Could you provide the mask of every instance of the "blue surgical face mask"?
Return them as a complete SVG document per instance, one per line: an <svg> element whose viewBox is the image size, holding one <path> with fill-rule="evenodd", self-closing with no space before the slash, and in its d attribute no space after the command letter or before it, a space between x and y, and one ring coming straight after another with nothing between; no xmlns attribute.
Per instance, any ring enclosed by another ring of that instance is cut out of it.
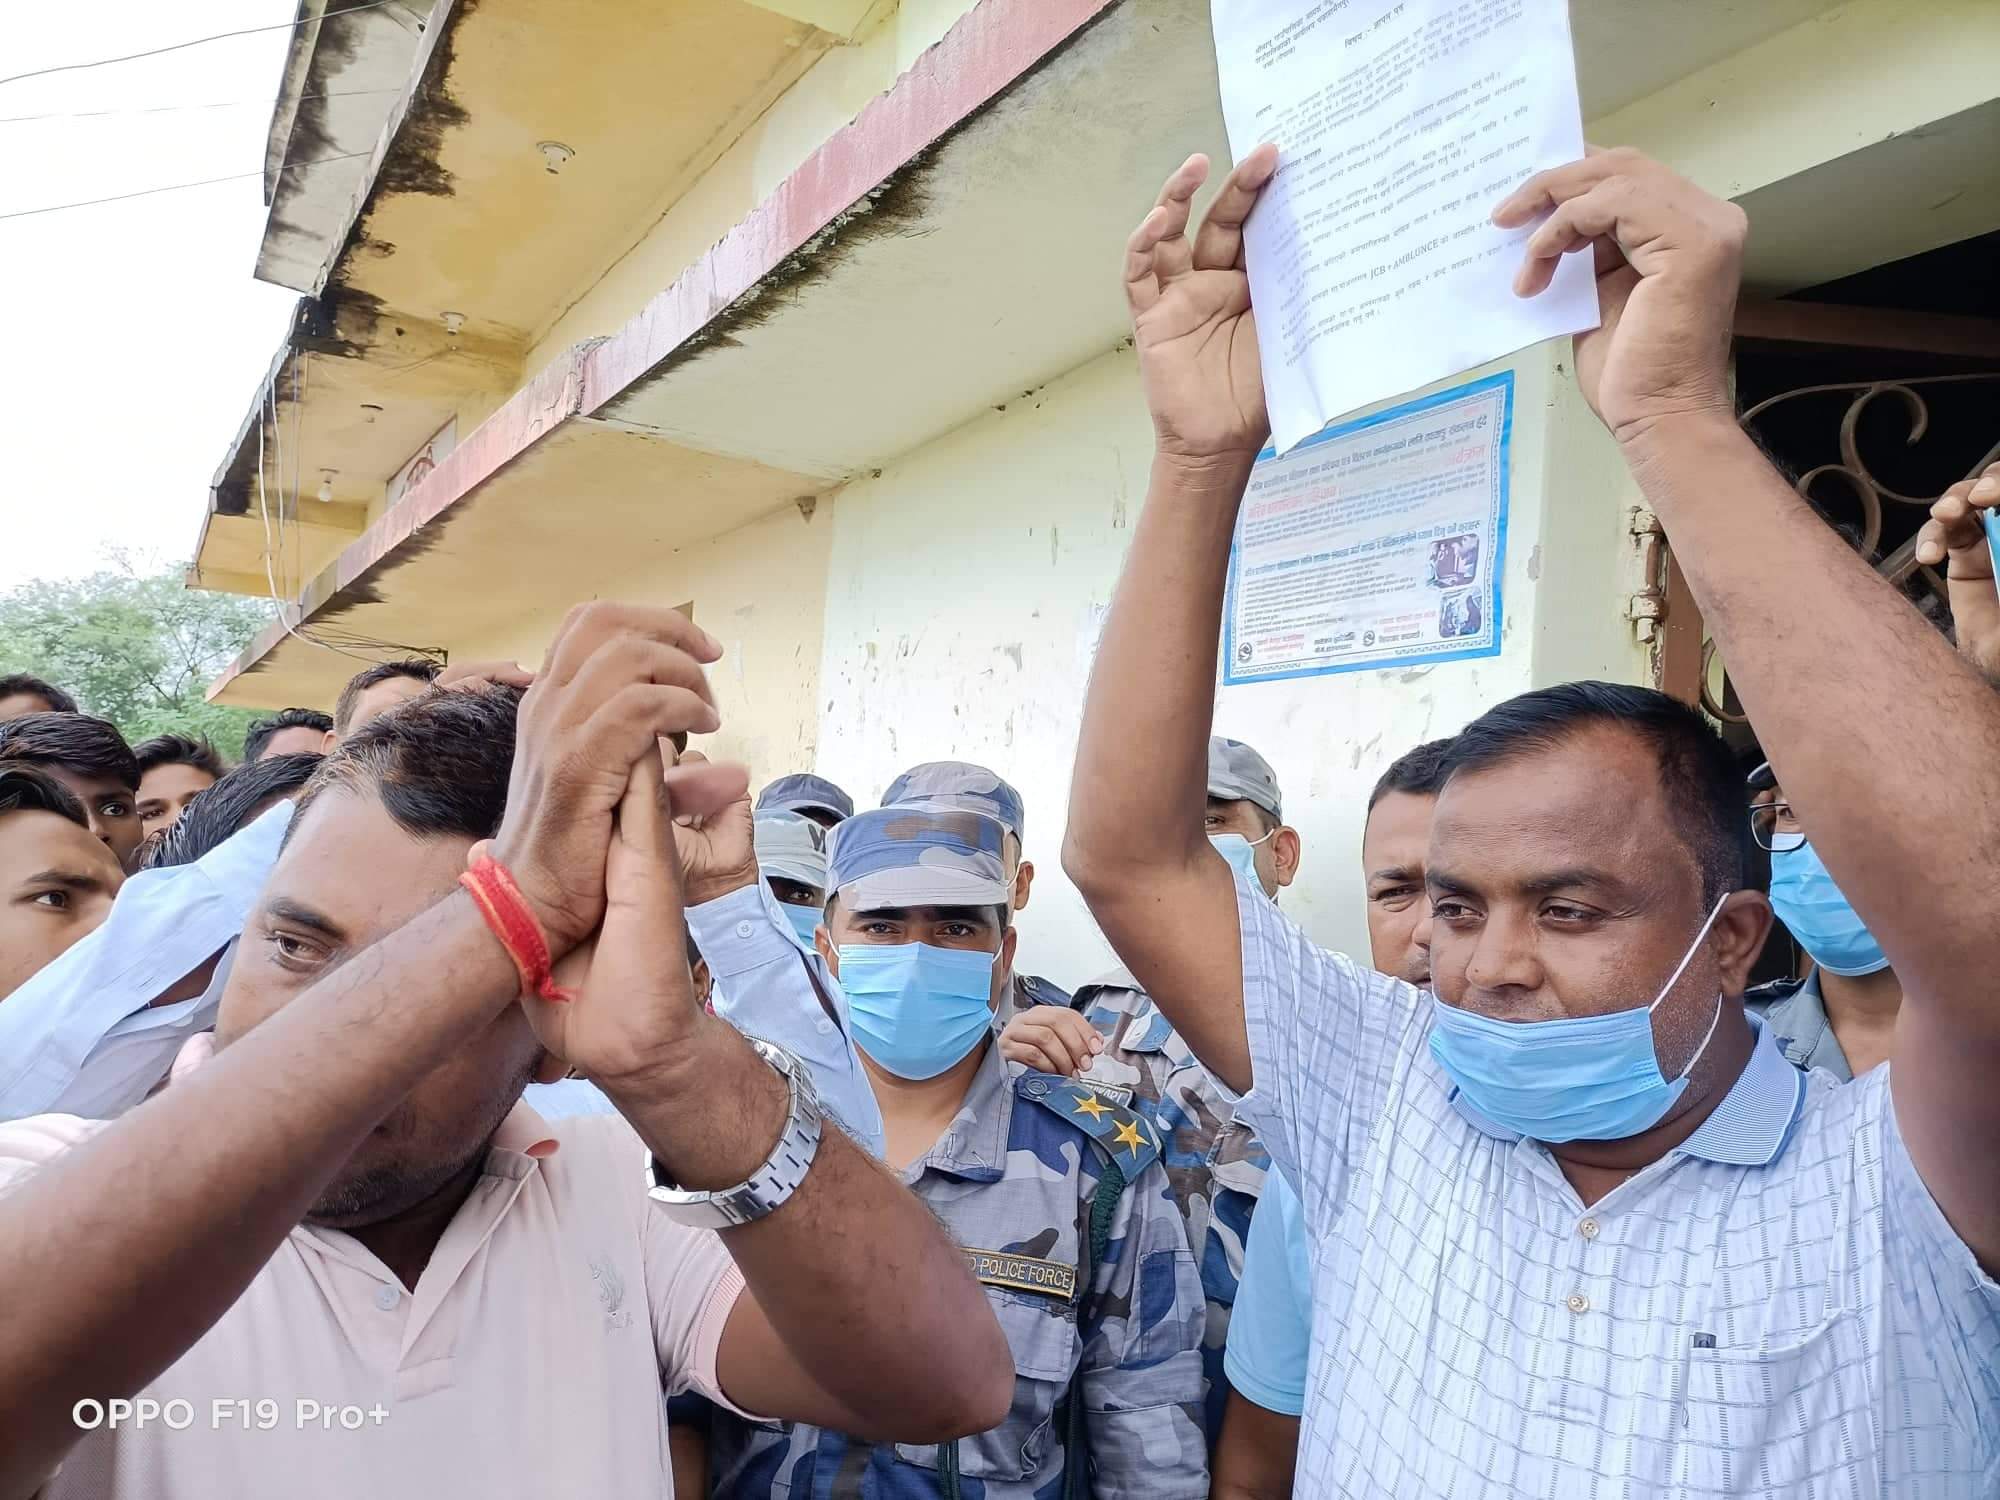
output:
<svg viewBox="0 0 2000 1500"><path fill-rule="evenodd" d="M778 910L790 928L800 947L808 953L816 952L815 935L821 920L821 912L815 907L797 905L785 902L776 902Z"/></svg>
<svg viewBox="0 0 2000 1500"><path fill-rule="evenodd" d="M1889 966L1887 957L1831 877L1810 842L1793 851L1773 852L1770 898L1778 917L1817 965L1831 974L1848 977L1872 974Z"/></svg>
<svg viewBox="0 0 2000 1500"><path fill-rule="evenodd" d="M938 1076L966 1057L991 1032L994 953L942 948L920 942L896 945L840 944L838 982L849 1000L850 1022L856 1042L874 1062L899 1077L916 1081Z"/></svg>
<svg viewBox="0 0 2000 1500"><path fill-rule="evenodd" d="M1248 883L1252 889L1267 894L1255 865L1255 849L1274 837L1274 829L1253 842L1241 834L1231 833L1209 835L1209 841L1234 871Z"/></svg>
<svg viewBox="0 0 2000 1500"><path fill-rule="evenodd" d="M1706 1034L1680 1074L1670 1081L1663 1076L1653 1040L1651 1015L1668 996L1706 937L1723 903L1719 899L1690 947L1651 1005L1598 1015L1529 1022L1503 1022L1435 1000L1429 1046L1433 1056L1479 1114L1522 1136L1545 1143L1623 1139L1656 1126L1686 1089L1688 1077L1712 1038L1722 1010L1720 993Z"/></svg>

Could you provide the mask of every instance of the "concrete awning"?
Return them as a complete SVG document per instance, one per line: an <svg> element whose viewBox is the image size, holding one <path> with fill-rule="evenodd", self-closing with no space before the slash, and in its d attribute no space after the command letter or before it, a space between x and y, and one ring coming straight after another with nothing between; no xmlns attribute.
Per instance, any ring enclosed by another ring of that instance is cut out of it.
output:
<svg viewBox="0 0 2000 1500"><path fill-rule="evenodd" d="M1160 180L1192 149L1226 160L1204 0L985 0L613 338L574 350L515 396L302 591L303 627L416 648L476 642L498 610L539 615L636 579L672 551L778 504L834 488L1116 346L1128 333L1117 271L1118 250ZM1809 0L1748 7L1717 0L1677 8L1677 25L1661 25L1647 0L1578 4L1577 47L1588 116L1641 121L1648 100L1678 81L1726 69L1731 58L1821 25L1830 6ZM211 690L225 702L321 702L355 663L273 628ZM1794 260L1819 274L1828 256L1810 232L1760 223L1762 266L1782 285ZM1911 253L1946 222L1915 211L1901 220ZM1678 159L1662 124L1644 145ZM1635 50L1628 28L1644 25L1651 45ZM1889 8L1862 0L1832 14Z"/></svg>
<svg viewBox="0 0 2000 1500"><path fill-rule="evenodd" d="M200 586L266 595L266 510L285 530L280 592L293 593L358 536L392 479L437 432L467 410L483 418L522 385L525 353L645 226L657 219L838 36L786 10L820 13L828 25L855 24L847 5L775 6L741 0L385 0L305 0L312 19L294 34L266 164L272 205L257 274L308 294L217 471L191 575ZM279 480L269 466L278 451L303 460ZM255 484L260 446L268 469L261 497Z"/></svg>

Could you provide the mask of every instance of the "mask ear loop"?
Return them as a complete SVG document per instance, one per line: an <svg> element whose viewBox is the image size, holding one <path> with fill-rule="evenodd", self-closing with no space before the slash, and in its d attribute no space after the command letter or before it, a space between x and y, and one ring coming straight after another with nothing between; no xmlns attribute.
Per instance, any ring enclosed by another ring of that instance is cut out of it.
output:
<svg viewBox="0 0 2000 1500"><path fill-rule="evenodd" d="M1690 946L1655 1000L1648 1008L1648 1018L1665 999L1680 979L1712 927L1730 893L1725 892L1716 902ZM1682 1071L1673 1081L1677 1083L1688 1076L1705 1051L1719 1023L1723 997L1718 990L1715 1009L1709 1026L1701 1042Z"/></svg>

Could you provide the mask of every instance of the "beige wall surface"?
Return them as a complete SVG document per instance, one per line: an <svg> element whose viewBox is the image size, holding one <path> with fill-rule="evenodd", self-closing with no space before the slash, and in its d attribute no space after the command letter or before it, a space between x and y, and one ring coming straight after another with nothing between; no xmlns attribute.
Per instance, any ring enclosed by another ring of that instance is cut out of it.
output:
<svg viewBox="0 0 2000 1500"><path fill-rule="evenodd" d="M1058 863L1071 766L1092 649L1143 499L1152 442L1131 353L1104 356L1030 396L913 452L879 476L846 487L834 516L820 689L819 767L868 806L897 772L924 759L963 758L988 764L1019 786L1028 807L1027 853L1040 872L1023 926L1023 965L1072 987L1112 961ZM1480 660L1217 689L1216 730L1254 743L1274 764L1306 850L1301 878L1283 900L1316 939L1340 947L1362 946L1359 841L1367 792L1389 761L1423 740L1455 731L1484 707L1532 685L1582 674L1643 681L1648 664L1622 617L1624 524L1615 460L1550 346L1461 378L1512 367L1516 377L1502 654Z"/></svg>

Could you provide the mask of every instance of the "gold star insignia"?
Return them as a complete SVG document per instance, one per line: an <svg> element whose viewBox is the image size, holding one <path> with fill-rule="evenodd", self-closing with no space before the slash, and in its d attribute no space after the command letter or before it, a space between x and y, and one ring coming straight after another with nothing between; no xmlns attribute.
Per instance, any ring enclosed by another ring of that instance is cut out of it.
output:
<svg viewBox="0 0 2000 1500"><path fill-rule="evenodd" d="M1114 1133L1115 1143L1129 1148L1136 1159L1139 1148L1146 1144L1135 1120L1124 1120L1117 1125Z"/></svg>
<svg viewBox="0 0 2000 1500"><path fill-rule="evenodd" d="M1075 1113L1088 1114L1095 1121L1111 1111L1094 1095L1087 1094L1077 1102Z"/></svg>

